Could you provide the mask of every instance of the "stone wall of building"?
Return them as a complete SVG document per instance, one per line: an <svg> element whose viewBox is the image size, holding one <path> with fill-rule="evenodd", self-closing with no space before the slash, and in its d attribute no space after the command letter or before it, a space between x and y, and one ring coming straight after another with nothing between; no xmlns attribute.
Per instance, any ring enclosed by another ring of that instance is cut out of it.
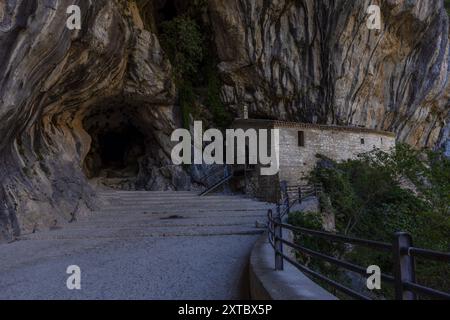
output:
<svg viewBox="0 0 450 320"><path fill-rule="evenodd" d="M267 176L261 176L258 168L251 175L246 176L245 187L245 193L262 201L271 203L275 203L279 201L281 196L280 189L280 181L279 175Z"/></svg>
<svg viewBox="0 0 450 320"><path fill-rule="evenodd" d="M286 180L289 185L294 185L301 184L302 180L313 170L318 160L317 155L319 154L337 161L343 161L356 158L359 154L369 152L375 149L379 149L385 151L391 150L395 145L395 135L385 132L355 128L335 127L307 125L300 125L296 126L280 126L280 171L279 175L281 181ZM304 146L299 146L299 131L303 131L304 139Z"/></svg>
<svg viewBox="0 0 450 320"><path fill-rule="evenodd" d="M280 194L279 185L281 181L287 181L289 186L303 185L307 183L306 178L315 167L319 159L317 155L325 156L336 161L343 161L356 158L360 154L379 149L388 153L396 145L396 135L393 133L357 127L349 127L333 126L254 119L237 119L232 127L246 130L253 129L257 130L264 129L280 129L280 169L278 175L267 177L260 176L260 167L256 165L252 176L246 178L247 194L254 196L262 200L273 202L279 200ZM299 145L299 132L303 132L303 145Z"/></svg>

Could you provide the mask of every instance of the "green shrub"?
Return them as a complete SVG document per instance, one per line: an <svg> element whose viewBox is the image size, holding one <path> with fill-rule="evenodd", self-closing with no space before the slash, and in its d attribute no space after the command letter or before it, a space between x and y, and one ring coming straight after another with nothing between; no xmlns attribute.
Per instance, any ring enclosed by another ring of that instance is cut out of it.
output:
<svg viewBox="0 0 450 320"><path fill-rule="evenodd" d="M377 150L360 156L358 160L352 160L341 163L335 163L331 166L318 166L311 175L311 181L323 183L325 194L330 200L332 211L336 213L336 226L338 233L369 239L387 242L392 242L394 233L401 231L408 232L413 236L415 246L441 251L450 251L450 161L441 154L429 151L423 152L415 150L405 145L400 145L391 153L385 153ZM421 284L445 291L450 291L450 268L448 264L417 260L417 276ZM347 252L342 252L342 258L365 267L375 264L380 266L384 273L392 273L391 255L374 251L356 246ZM299 238L303 243L328 252L341 252L337 247L330 248L312 243L308 240ZM312 222L293 217L292 223L302 226L310 226ZM386 288L382 293L386 297L392 297L393 291ZM409 189L400 181L409 181ZM331 274L334 278L337 274L333 269ZM315 265L320 270L325 270L319 265Z"/></svg>
<svg viewBox="0 0 450 320"><path fill-rule="evenodd" d="M327 240L308 235L301 233L296 233L294 236L294 242L301 246L314 251L334 257L342 257L345 251L345 246L341 243L334 243ZM349 279L341 271L338 267L323 260L302 252L296 252L296 258L300 263L308 268L323 274L336 281L349 285ZM295 226L300 226L311 230L324 231L322 225L323 224L321 214L312 212L307 213L295 212L290 214L288 222ZM335 295L339 296L339 292L332 287L323 282L313 278L313 280L318 282L323 287Z"/></svg>
<svg viewBox="0 0 450 320"><path fill-rule="evenodd" d="M160 26L160 36L161 44L168 56L174 69L176 83L179 89L179 102L185 127L189 126L190 114L199 118L203 113L196 109L201 103L205 104L213 118L213 122L219 127L224 128L231 122L232 118L221 101L220 92L222 84L218 74L215 47L209 27L202 24L201 16L206 9L207 0L192 0L185 9L184 13L169 21L163 22Z"/></svg>
<svg viewBox="0 0 450 320"><path fill-rule="evenodd" d="M215 122L218 126L222 128L226 128L230 124L232 120L231 115L227 112L223 103L220 97L221 83L219 76L216 69L216 64L213 59L213 61L209 62L206 68L206 73L207 95L205 103L209 109L213 116Z"/></svg>
<svg viewBox="0 0 450 320"><path fill-rule="evenodd" d="M179 16L170 21L163 22L161 26L161 43L169 57L175 70L176 77L180 81L189 78L193 78L196 74L200 63L202 62L204 53L204 38L196 21L189 16L183 15L184 16Z"/></svg>
<svg viewBox="0 0 450 320"><path fill-rule="evenodd" d="M183 124L184 128L189 129L190 119L190 115L194 113L194 107L196 102L196 98L194 93L193 88L190 82L184 82L180 84L179 93L179 100L181 111Z"/></svg>

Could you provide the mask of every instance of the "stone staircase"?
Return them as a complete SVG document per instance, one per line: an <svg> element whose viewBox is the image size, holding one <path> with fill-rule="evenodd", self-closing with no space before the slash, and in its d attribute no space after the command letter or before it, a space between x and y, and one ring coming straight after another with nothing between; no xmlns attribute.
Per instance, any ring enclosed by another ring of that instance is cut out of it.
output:
<svg viewBox="0 0 450 320"><path fill-rule="evenodd" d="M14 243L0 246L0 299L174 299L193 300L212 299L225 300L248 299L248 261L251 250L264 229L259 228L257 221L261 224L266 223L266 215L270 205L239 196L216 195L201 197L192 192L142 192L102 191L99 195L103 204L99 211L55 230L38 232L23 236ZM71 291L66 288L67 266L76 264L82 271L82 291Z"/></svg>
<svg viewBox="0 0 450 320"><path fill-rule="evenodd" d="M21 240L64 239L120 239L154 237L208 236L221 235L244 235L261 234L264 230L259 227L266 222L266 214L271 205L240 196L214 195L200 198L196 192L178 192L102 191L99 195L102 205L99 211L94 212L91 216L79 219L75 222L60 229L49 232L42 232L21 237Z"/></svg>

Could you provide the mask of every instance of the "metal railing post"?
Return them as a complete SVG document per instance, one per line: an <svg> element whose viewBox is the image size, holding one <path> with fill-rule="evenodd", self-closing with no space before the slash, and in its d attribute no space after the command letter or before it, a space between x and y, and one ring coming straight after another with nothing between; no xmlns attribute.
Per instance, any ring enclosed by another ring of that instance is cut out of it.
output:
<svg viewBox="0 0 450 320"><path fill-rule="evenodd" d="M299 203L301 204L302 202L302 190L300 185L298 188Z"/></svg>
<svg viewBox="0 0 450 320"><path fill-rule="evenodd" d="M416 300L417 298L415 293L411 291L405 289L403 283L408 282L415 283L416 279L415 274L415 264L414 257L410 256L408 252L409 248L412 247L412 238L410 234L402 232L396 233L393 245L394 270L395 282L395 294L397 300Z"/></svg>
<svg viewBox="0 0 450 320"><path fill-rule="evenodd" d="M272 243L273 239L273 237L274 227L272 222L273 218L273 213L272 209L269 209L268 212L268 235L269 239Z"/></svg>
<svg viewBox="0 0 450 320"><path fill-rule="evenodd" d="M283 246L283 244L281 240L282 239L281 214L280 207L278 204L277 209L277 215L275 219L274 229L275 237L275 250L276 248L275 257L275 270L280 271L284 270Z"/></svg>
<svg viewBox="0 0 450 320"><path fill-rule="evenodd" d="M282 198L283 196L284 200L286 200L287 194L288 193L287 190L287 183L286 181L282 181L280 184L281 194L282 192Z"/></svg>
<svg viewBox="0 0 450 320"><path fill-rule="evenodd" d="M284 206L283 211L283 215L286 214L290 215L289 214L290 208L290 200L288 190L288 186L286 181L282 181L280 184L280 186L283 196L284 199L283 204Z"/></svg>
<svg viewBox="0 0 450 320"><path fill-rule="evenodd" d="M226 165L225 164L223 175L224 175L223 179L225 179L229 177L230 173L230 168ZM231 194L231 191L229 182L230 181L226 182L223 188L225 194Z"/></svg>
<svg viewBox="0 0 450 320"><path fill-rule="evenodd" d="M285 214L290 215L290 200L288 192L286 190L285 205Z"/></svg>

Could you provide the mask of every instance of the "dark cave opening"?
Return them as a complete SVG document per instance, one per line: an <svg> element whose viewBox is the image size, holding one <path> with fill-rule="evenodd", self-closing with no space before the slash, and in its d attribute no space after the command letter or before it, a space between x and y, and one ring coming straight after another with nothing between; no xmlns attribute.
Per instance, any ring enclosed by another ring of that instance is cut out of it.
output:
<svg viewBox="0 0 450 320"><path fill-rule="evenodd" d="M86 177L94 187L105 187L113 189L130 191L135 190L162 190L173 186L173 169L171 165L170 156L164 147L169 138L171 131L165 128L171 125L171 118L164 118L172 114L166 106L143 105L127 101L120 97L114 97L103 101L91 106L81 115L86 145L83 154L83 170ZM184 184L188 183L183 180Z"/></svg>
<svg viewBox="0 0 450 320"><path fill-rule="evenodd" d="M106 181L110 178L112 183L116 180L121 180L135 181L139 174L141 161L148 151L147 146L150 139L149 132L142 131L131 108L113 104L111 106L94 108L95 112L88 114L83 121L84 127L91 138L90 150L84 161L84 170L88 179L98 179Z"/></svg>
<svg viewBox="0 0 450 320"><path fill-rule="evenodd" d="M168 21L172 20L178 15L178 11L174 1L172 0L168 0L167 2L166 0L164 4L158 11L160 19L164 21Z"/></svg>
<svg viewBox="0 0 450 320"><path fill-rule="evenodd" d="M182 13L183 8L186 4L183 3L183 1L171 0L165 0L161 1L158 1L155 3L154 12L158 28L163 22L172 20L178 16Z"/></svg>
<svg viewBox="0 0 450 320"><path fill-rule="evenodd" d="M145 153L145 149L144 136L134 127L130 125L123 128L118 128L114 130L101 133L98 138L98 150L101 163L100 167L104 170L110 171L110 175L115 172L119 175L124 174L137 175L139 170L139 165L138 161Z"/></svg>

